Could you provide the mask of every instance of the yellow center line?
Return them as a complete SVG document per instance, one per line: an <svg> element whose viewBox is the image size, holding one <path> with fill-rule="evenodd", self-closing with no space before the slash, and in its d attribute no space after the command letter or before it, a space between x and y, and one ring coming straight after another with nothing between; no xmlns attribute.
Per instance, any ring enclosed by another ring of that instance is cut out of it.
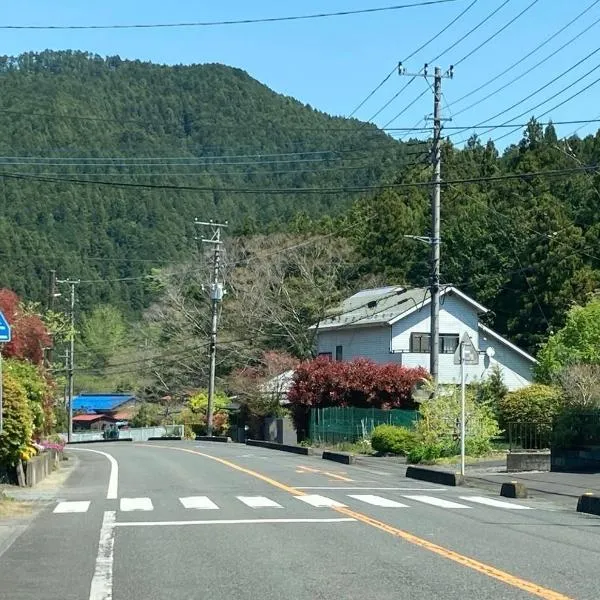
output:
<svg viewBox="0 0 600 600"><path fill-rule="evenodd" d="M500 581L505 584L529 593L545 600L573 600L572 598L506 572L462 554L434 543L375 519L365 514L343 507L335 507L334 510L365 524L385 532L401 539L489 577ZM220 463L231 468L260 480L295 496L307 495L302 491L257 472L238 465L228 460L200 452L195 450L170 446L155 446L147 444L135 444L139 446L175 450L201 456Z"/></svg>
<svg viewBox="0 0 600 600"><path fill-rule="evenodd" d="M324 475L327 475L336 479L347 482L353 482L354 480L350 478L344 476L329 472L323 472Z"/></svg>

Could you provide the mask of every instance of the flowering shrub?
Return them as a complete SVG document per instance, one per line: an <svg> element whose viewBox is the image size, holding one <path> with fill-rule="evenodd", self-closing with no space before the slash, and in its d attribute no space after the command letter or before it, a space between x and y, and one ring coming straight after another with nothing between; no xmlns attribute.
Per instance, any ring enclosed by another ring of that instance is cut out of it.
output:
<svg viewBox="0 0 600 600"><path fill-rule="evenodd" d="M411 394L413 386L429 376L424 368L409 368L394 364L379 364L366 359L357 359L350 361L331 361L322 357L300 364L295 371L291 388L288 394L288 398L292 406L293 417L298 430L305 430L307 417L310 408L321 408L335 406L387 409L398 408L412 408L413 404Z"/></svg>

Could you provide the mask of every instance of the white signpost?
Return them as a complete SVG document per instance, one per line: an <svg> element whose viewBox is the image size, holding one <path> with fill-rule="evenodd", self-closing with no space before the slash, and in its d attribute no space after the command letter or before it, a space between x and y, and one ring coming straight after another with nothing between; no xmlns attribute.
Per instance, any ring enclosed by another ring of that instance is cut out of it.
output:
<svg viewBox="0 0 600 600"><path fill-rule="evenodd" d="M2 312L0 312L0 343L7 343L11 341L11 329L9 324ZM2 385L3 381L2 366L2 354L0 351L0 435L3 430L3 389Z"/></svg>
<svg viewBox="0 0 600 600"><path fill-rule="evenodd" d="M465 471L465 451L466 429L466 409L465 386L465 365L475 365L479 364L479 353L475 347L469 335L465 332L462 336L457 349L454 354L454 364L460 365L461 389L461 408L460 431L461 459L461 465L460 472L464 477Z"/></svg>

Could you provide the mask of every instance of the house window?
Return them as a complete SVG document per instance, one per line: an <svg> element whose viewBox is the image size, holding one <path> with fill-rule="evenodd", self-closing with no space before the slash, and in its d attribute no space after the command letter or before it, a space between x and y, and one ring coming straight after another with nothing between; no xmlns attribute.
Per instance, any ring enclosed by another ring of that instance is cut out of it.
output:
<svg viewBox="0 0 600 600"><path fill-rule="evenodd" d="M330 352L321 352L317 354L318 358L326 358L326 359L331 361L332 359L332 353Z"/></svg>
<svg viewBox="0 0 600 600"><path fill-rule="evenodd" d="M454 354L459 344L459 334L440 334L439 339L439 352L443 354Z"/></svg>
<svg viewBox="0 0 600 600"><path fill-rule="evenodd" d="M415 353L430 353L430 334L426 333L411 333L410 342L410 352Z"/></svg>
<svg viewBox="0 0 600 600"><path fill-rule="evenodd" d="M410 352L415 353L430 353L430 340L431 338L429 333L411 333L410 342ZM459 342L459 334L439 334L439 352L442 354L453 354L457 349Z"/></svg>
<svg viewBox="0 0 600 600"><path fill-rule="evenodd" d="M335 356L336 361L342 361L343 359L343 348L341 345L337 345L336 347Z"/></svg>

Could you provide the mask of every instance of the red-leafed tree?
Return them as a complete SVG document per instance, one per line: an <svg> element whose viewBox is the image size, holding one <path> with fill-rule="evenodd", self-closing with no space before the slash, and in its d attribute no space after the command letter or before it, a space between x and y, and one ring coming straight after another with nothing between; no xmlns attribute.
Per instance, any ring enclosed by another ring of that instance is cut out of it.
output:
<svg viewBox="0 0 600 600"><path fill-rule="evenodd" d="M298 430L305 430L309 408L342 407L353 407L387 409L398 408L414 408L411 394L414 384L430 377L424 368L409 368L394 364L379 364L366 359L358 359L344 362L318 358L303 363L296 368L288 398L292 406L295 424Z"/></svg>
<svg viewBox="0 0 600 600"><path fill-rule="evenodd" d="M49 347L52 342L47 327L39 316L26 310L17 294L9 289L3 288L0 292L0 308L10 325L12 332L12 340L1 347L2 354L7 357L11 357L28 360L36 364L42 364L44 355L44 348Z"/></svg>

